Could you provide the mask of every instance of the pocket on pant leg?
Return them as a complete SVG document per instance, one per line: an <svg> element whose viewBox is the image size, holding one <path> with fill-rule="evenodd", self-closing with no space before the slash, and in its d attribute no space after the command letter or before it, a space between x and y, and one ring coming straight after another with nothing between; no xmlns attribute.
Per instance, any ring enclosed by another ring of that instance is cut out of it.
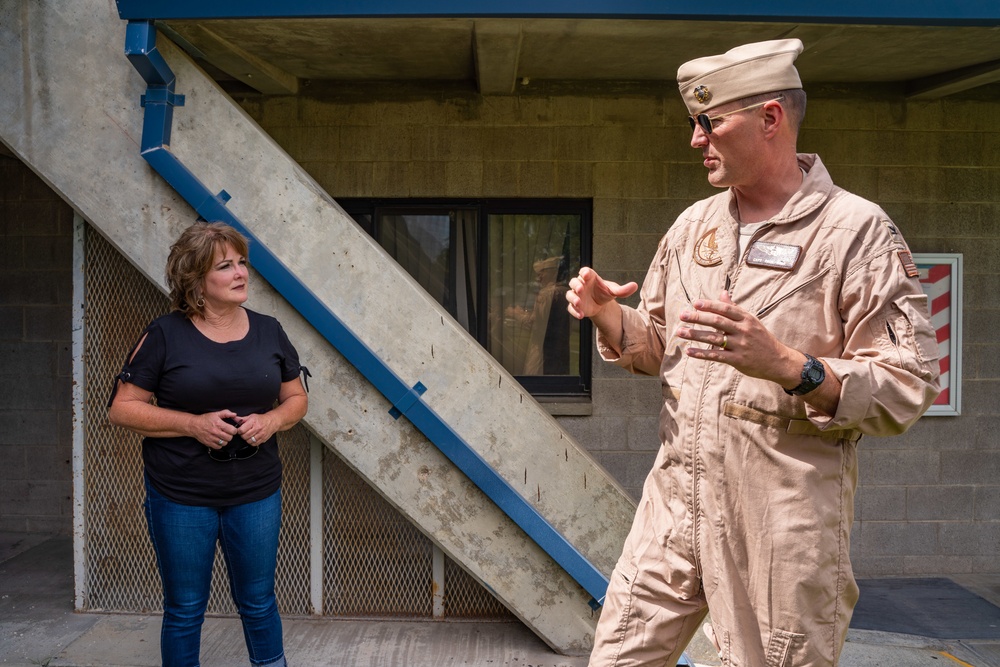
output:
<svg viewBox="0 0 1000 667"><path fill-rule="evenodd" d="M600 618L596 631L594 648L589 663L591 667L608 667L616 664L622 651L632 610L634 597L633 590L638 568L623 555L612 573Z"/></svg>
<svg viewBox="0 0 1000 667"><path fill-rule="evenodd" d="M799 646L804 642L805 635L786 631L778 629L774 629L771 634L767 649L766 660L767 667L785 667L794 648Z"/></svg>

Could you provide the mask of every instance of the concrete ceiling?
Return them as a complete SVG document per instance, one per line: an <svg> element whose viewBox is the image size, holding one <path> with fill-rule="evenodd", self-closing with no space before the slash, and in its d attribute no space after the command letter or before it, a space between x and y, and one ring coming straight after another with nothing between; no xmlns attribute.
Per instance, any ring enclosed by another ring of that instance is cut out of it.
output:
<svg viewBox="0 0 1000 667"><path fill-rule="evenodd" d="M688 59L720 52L744 42L798 36L807 47L796 63L805 85L824 83L898 84L911 99L934 99L1000 81L1000 27L849 25L810 23L583 19L437 18L323 18L291 19L167 20L156 25L183 47L221 83L271 94L297 94L304 83L432 82L466 85L485 94L509 94L523 88L550 82L605 85L614 82L672 84L677 67Z"/></svg>

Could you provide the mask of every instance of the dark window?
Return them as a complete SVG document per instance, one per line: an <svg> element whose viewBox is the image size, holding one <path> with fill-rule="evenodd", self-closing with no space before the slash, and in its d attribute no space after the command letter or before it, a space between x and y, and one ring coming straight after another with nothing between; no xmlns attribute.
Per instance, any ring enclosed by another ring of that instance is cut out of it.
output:
<svg viewBox="0 0 1000 667"><path fill-rule="evenodd" d="M590 394L590 323L578 321L567 314L565 296L569 278L590 262L591 208L590 200L396 200L342 199L337 202L363 226L397 262L535 396L580 396Z"/></svg>

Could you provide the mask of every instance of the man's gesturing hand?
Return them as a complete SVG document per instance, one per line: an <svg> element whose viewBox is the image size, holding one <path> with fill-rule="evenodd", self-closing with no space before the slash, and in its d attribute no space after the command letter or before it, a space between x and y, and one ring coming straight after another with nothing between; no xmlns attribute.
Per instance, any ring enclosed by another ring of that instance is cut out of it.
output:
<svg viewBox="0 0 1000 667"><path fill-rule="evenodd" d="M628 297L635 292L638 286L635 282L630 282L624 285L602 279L597 272L589 267L582 267L577 277L572 278L569 283L570 288L566 293L566 298L569 304L567 309L570 314L578 319L597 316L608 303L618 298Z"/></svg>

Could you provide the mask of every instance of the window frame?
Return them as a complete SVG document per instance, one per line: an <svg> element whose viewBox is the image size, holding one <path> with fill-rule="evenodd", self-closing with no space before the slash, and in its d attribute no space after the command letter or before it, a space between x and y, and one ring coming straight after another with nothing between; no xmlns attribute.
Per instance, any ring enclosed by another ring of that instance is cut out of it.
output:
<svg viewBox="0 0 1000 667"><path fill-rule="evenodd" d="M489 216L494 215L578 215L580 219L580 266L591 266L593 248L592 199L567 198L337 198L337 202L376 242L380 242L379 216L386 213L397 215L434 215L449 214L457 209L476 210L476 260L478 264L476 279L476 332L469 332L485 350L488 312L485 306L489 293ZM579 375L555 376L514 376L529 393L540 399L589 399L591 395L593 354L593 333L591 321L586 318L580 322L579 361Z"/></svg>

